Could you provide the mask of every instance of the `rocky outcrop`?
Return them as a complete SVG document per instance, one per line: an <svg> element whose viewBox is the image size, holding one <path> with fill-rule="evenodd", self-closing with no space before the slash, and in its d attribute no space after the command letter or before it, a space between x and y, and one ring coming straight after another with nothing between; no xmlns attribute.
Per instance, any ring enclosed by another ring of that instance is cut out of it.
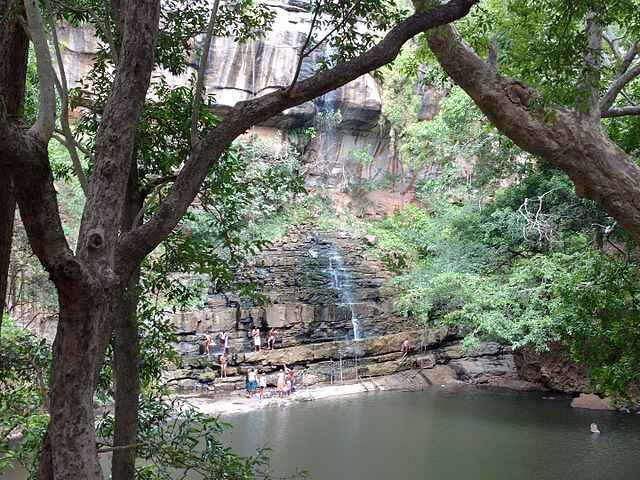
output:
<svg viewBox="0 0 640 480"><path fill-rule="evenodd" d="M521 380L518 375L511 352L495 344L487 344L474 352L465 354L462 350L455 332L442 327L429 329L402 332L374 337L355 342L349 340L309 344L258 352L231 352L228 378L219 378L216 356L189 355L184 358L182 368L169 373L168 379L169 383L184 391L201 391L223 393L244 389L244 376L249 368L259 369L267 375L269 385L274 387L277 373L285 364L296 371L296 385L301 388L321 384L339 384L369 380L396 375L402 375L404 384L431 385L467 384L496 386L522 390L538 389L538 386ZM404 357L400 346L408 339L412 348L408 356Z"/></svg>
<svg viewBox="0 0 640 480"><path fill-rule="evenodd" d="M520 376L525 380L543 385L552 390L570 394L585 393L592 393L588 380L586 367L575 362L571 357L566 348L559 344L551 344L547 352L538 352L528 347L517 351L514 358Z"/></svg>

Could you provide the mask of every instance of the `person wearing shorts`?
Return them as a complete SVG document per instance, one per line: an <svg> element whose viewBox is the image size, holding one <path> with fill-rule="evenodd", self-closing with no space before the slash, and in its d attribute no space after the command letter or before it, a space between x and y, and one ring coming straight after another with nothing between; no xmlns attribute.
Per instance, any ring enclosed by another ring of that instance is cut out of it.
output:
<svg viewBox="0 0 640 480"><path fill-rule="evenodd" d="M272 328L269 333L268 340L268 346L269 350L273 350L275 348L275 344L277 336L277 330L274 328Z"/></svg>
<svg viewBox="0 0 640 480"><path fill-rule="evenodd" d="M248 395L246 396L250 397L255 393L258 388L257 374L256 370L252 368L253 369L250 369L247 375L247 387Z"/></svg>
<svg viewBox="0 0 640 480"><path fill-rule="evenodd" d="M278 372L277 379L277 393L280 398L284 397L285 383L285 379L286 375L284 369L283 370Z"/></svg>
<svg viewBox="0 0 640 480"><path fill-rule="evenodd" d="M252 330L251 334L253 339L254 345L254 351L258 353L261 349L261 343L260 330L258 327L254 327Z"/></svg>
<svg viewBox="0 0 640 480"><path fill-rule="evenodd" d="M264 397L267 385L267 377L265 373L261 371L261 375L259 377L259 397L261 401Z"/></svg>
<svg viewBox="0 0 640 480"><path fill-rule="evenodd" d="M227 365L228 361L226 355L227 354L223 352L219 357L220 375L221 378L226 378L227 376Z"/></svg>

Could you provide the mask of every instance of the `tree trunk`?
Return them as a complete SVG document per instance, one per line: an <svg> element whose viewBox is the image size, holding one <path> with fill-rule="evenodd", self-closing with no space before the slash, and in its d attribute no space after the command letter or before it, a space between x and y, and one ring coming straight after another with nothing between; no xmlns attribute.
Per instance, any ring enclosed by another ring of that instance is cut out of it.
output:
<svg viewBox="0 0 640 480"><path fill-rule="evenodd" d="M117 447L125 447L114 450L112 461L112 480L135 480L135 467L140 388L139 355L139 334L137 312L141 268L138 264L128 286L120 298L120 303L113 321L114 329L114 340L115 423L113 445ZM127 192L127 196L122 215L123 230L128 231L142 221L138 214L144 206L145 198L139 191L137 166L135 161L132 161Z"/></svg>
<svg viewBox="0 0 640 480"><path fill-rule="evenodd" d="M112 460L112 480L133 480L135 476L135 466L139 402L140 385L139 380L139 335L136 311L139 297L138 284L140 268L133 277L129 288L125 291L118 309L114 325L114 363L115 401L115 426L113 443L114 447L127 447L114 450Z"/></svg>
<svg viewBox="0 0 640 480"><path fill-rule="evenodd" d="M50 419L49 433L51 444L51 461L55 480L89 479L103 479L97 456L94 407L93 399L95 388L97 365L103 361L104 351L99 332L103 330L111 330L108 324L113 316L112 308L117 298L116 293L93 288L75 288L65 289L58 287L59 291L60 314L56 338L54 342L50 399ZM41 471L47 468L42 464Z"/></svg>
<svg viewBox="0 0 640 480"><path fill-rule="evenodd" d="M22 115L27 63L28 41L26 35L16 19L5 16L14 4L14 0L0 0L0 18L4 20L8 19L7 24L2 26L0 33L0 98L5 101L7 116L11 118L18 118ZM8 280L8 273L16 203L12 190L12 182L10 176L3 175L0 179L0 329L5 308Z"/></svg>
<svg viewBox="0 0 640 480"><path fill-rule="evenodd" d="M2 321L7 295L9 264L13 231L13 227L15 212L15 200L13 196L11 181L7 176L3 176L0 180L0 331L2 326Z"/></svg>

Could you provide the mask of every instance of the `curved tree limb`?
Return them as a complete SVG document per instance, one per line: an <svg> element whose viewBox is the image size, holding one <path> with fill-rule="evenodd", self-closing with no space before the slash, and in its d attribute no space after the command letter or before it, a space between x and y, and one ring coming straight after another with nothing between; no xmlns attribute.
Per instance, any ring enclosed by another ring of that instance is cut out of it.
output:
<svg viewBox="0 0 640 480"><path fill-rule="evenodd" d="M55 73L53 69L42 16L36 0L24 0L24 5L29 33L34 46L39 83L39 107L37 120L30 131L41 140L46 143L51 139L55 125L55 115L56 111L55 98Z"/></svg>
<svg viewBox="0 0 640 480"><path fill-rule="evenodd" d="M428 36L429 46L446 73L468 94L496 127L524 150L547 160L568 174L574 184L578 195L595 201L619 222L636 241L640 243L640 170L631 157L624 152L602 132L599 120L579 112L563 109L556 109L549 112L535 111L530 108L531 101L538 93L517 80L502 76L482 60L477 55L449 25L439 29Z"/></svg>
<svg viewBox="0 0 640 480"><path fill-rule="evenodd" d="M88 189L88 183L78 154L77 143L73 135L69 122L69 106L68 85L59 43L55 26L51 20L50 25L51 32L58 69L59 79L56 84L61 103L61 110L60 121L63 133L66 140L64 144L70 155L76 176L86 197Z"/></svg>
<svg viewBox="0 0 640 480"><path fill-rule="evenodd" d="M626 85L635 79L640 75L640 61L633 66L627 69L613 81L609 89L602 98L600 102L600 107L603 113L611 109L617 97Z"/></svg>

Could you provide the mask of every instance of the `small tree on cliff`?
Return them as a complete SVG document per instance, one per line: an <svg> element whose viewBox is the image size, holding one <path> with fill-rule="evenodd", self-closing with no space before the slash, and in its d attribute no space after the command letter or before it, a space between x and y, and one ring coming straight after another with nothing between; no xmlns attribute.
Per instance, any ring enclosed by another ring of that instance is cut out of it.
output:
<svg viewBox="0 0 640 480"><path fill-rule="evenodd" d="M65 92L51 62L42 12L37 0L0 1L3 28L0 37L0 52L11 52L0 57L0 167L9 174L13 190L32 249L54 282L58 293L60 309L58 329L54 346L50 398L50 421L46 445L41 456L40 477L66 479L101 478L94 425L93 394L107 343L142 260L172 232L191 204L212 167L235 140L251 126L345 84L363 74L389 63L406 41L425 30L462 18L478 0L453 0L428 11L403 18L392 14L391 3L370 0L350 3L348 9L340 2L315 3L310 32L300 52L300 60L291 84L269 94L236 104L214 127L202 130L199 123L202 83L196 85L189 153L169 182L170 190L146 220L129 208L137 195L135 178L139 170L133 153L156 59L173 43L158 33L169 19L163 16L159 0L63 3L71 14L77 10L106 13L102 33L113 46L115 68L113 81L102 109L93 144L92 169L87 179L72 152L77 174L86 190L86 202L75 252L69 246L62 228L46 145L55 130L56 89ZM24 87L24 69L27 45L20 25L28 31L36 55L40 85L39 113L36 122L28 128L21 123L11 102ZM333 43L337 52L330 62L334 66L300 81L300 62L326 40ZM362 17L373 30L389 31L380 42L369 33L359 33L355 21ZM60 123L67 143L74 142L67 131L64 93L60 95L64 113ZM320 24L330 33L322 35L313 29ZM206 59L200 64L200 71L206 67ZM129 335L124 342L136 343ZM214 24L215 13L208 24Z"/></svg>

